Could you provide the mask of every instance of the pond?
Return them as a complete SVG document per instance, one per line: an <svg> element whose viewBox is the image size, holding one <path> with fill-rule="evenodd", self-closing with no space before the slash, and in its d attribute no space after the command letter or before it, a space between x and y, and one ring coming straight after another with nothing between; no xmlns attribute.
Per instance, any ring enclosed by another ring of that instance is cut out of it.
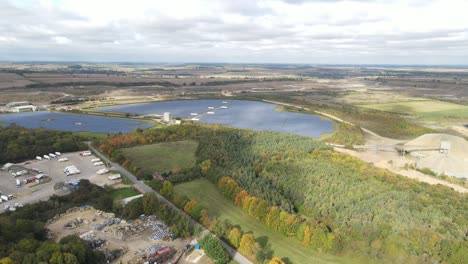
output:
<svg viewBox="0 0 468 264"><path fill-rule="evenodd" d="M24 113L18 113L4 114L0 115L0 122L5 123L13 123L28 128L36 128L41 127L54 130L72 131L73 132L84 131L98 133L126 133L138 128L144 129L152 126L151 124L143 123L138 120L131 119L96 116L62 113L40 112L28 112Z"/></svg>
<svg viewBox="0 0 468 264"><path fill-rule="evenodd" d="M132 113L142 115L162 115L166 112L170 112L174 116L185 118L194 118L203 123L217 124L260 131L270 131L283 132L318 138L323 134L333 132L333 123L329 120L322 119L318 116L306 114L276 111L277 105L263 102L238 100L183 100L156 102L139 104L122 105L96 108L101 111Z"/></svg>

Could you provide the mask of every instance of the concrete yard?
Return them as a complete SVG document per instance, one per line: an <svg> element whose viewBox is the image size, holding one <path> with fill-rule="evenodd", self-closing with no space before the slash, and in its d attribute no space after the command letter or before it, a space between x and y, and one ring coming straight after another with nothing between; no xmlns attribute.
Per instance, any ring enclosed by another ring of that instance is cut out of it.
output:
<svg viewBox="0 0 468 264"><path fill-rule="evenodd" d="M97 158L93 155L85 157L80 156L78 151L70 153L63 153L59 157L48 160L44 159L40 161L36 160L32 160L18 164L21 167L28 169L30 173L14 178L10 172L4 171L0 171L0 192L4 195L14 195L14 199L0 204L0 213L4 211L6 205L13 207L15 203L24 204L32 203L43 200L47 200L51 196L55 194L60 195L68 193L68 191L62 189L54 190L55 183L63 182L66 184L71 181L78 181L81 179L90 179L98 177L103 178L107 178L107 174L103 175L97 175L96 172L106 166L93 166L91 160ZM20 188L16 188L16 179L23 180L39 174L40 173L32 173L31 168L39 169L44 174L50 177L51 181L36 185L34 183L22 184ZM62 170L69 165L75 165L82 173L67 177ZM67 162L59 162L58 158L68 158Z"/></svg>

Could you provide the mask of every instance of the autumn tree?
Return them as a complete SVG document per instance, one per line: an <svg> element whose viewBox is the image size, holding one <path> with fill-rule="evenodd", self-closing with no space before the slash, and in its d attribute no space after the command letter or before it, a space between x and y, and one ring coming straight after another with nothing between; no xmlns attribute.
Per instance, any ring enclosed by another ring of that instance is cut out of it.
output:
<svg viewBox="0 0 468 264"><path fill-rule="evenodd" d="M241 231L236 227L232 228L228 235L228 240L230 244L236 248L239 248L242 235Z"/></svg>
<svg viewBox="0 0 468 264"><path fill-rule="evenodd" d="M0 259L0 264L15 264L15 263L11 258L7 257Z"/></svg>
<svg viewBox="0 0 468 264"><path fill-rule="evenodd" d="M285 263L281 258L277 257L273 257L268 263L269 264L285 264Z"/></svg>
<svg viewBox="0 0 468 264"><path fill-rule="evenodd" d="M185 204L184 211L194 218L195 219L199 220L201 216L202 206L195 200L191 200Z"/></svg>
<svg viewBox="0 0 468 264"><path fill-rule="evenodd" d="M211 161L209 160L204 160L204 161L200 163L200 168L203 175L206 175L210 169L211 167Z"/></svg>
<svg viewBox="0 0 468 264"><path fill-rule="evenodd" d="M259 250L259 246L253 234L251 233L247 233L243 235L242 236L239 245L238 249L243 255L252 260L254 260L257 252Z"/></svg>

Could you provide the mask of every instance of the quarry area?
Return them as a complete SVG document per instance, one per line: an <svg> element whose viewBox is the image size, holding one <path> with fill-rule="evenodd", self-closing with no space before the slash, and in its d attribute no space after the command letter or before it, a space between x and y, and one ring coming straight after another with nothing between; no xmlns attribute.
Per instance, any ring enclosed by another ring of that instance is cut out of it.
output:
<svg viewBox="0 0 468 264"><path fill-rule="evenodd" d="M335 146L335 150L357 157L378 167L386 169L398 174L414 179L431 184L439 184L448 186L459 192L467 193L466 182L468 178L468 141L460 137L446 134L436 133L431 134L426 134L407 142L388 139L382 137L370 139L367 145L359 146L355 146L353 150ZM446 181L450 177L459 179L458 184ZM449 176L443 179L433 176Z"/></svg>

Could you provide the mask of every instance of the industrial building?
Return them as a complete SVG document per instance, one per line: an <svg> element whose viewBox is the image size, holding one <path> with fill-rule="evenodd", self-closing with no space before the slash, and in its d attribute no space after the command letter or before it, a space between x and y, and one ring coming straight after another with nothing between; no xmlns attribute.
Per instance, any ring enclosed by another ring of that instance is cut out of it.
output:
<svg viewBox="0 0 468 264"><path fill-rule="evenodd" d="M454 177L461 178L468 178L468 141L460 137L446 134L426 134L409 142L404 145L404 150L419 159L416 164L419 169L427 168L439 175L443 174Z"/></svg>
<svg viewBox="0 0 468 264"><path fill-rule="evenodd" d="M37 110L37 107L31 104L27 101L22 101L18 102L13 102L6 104L6 107L12 112L33 112Z"/></svg>
<svg viewBox="0 0 468 264"><path fill-rule="evenodd" d="M163 117L163 121L166 122L170 122L171 120L171 113L169 112L164 112Z"/></svg>

